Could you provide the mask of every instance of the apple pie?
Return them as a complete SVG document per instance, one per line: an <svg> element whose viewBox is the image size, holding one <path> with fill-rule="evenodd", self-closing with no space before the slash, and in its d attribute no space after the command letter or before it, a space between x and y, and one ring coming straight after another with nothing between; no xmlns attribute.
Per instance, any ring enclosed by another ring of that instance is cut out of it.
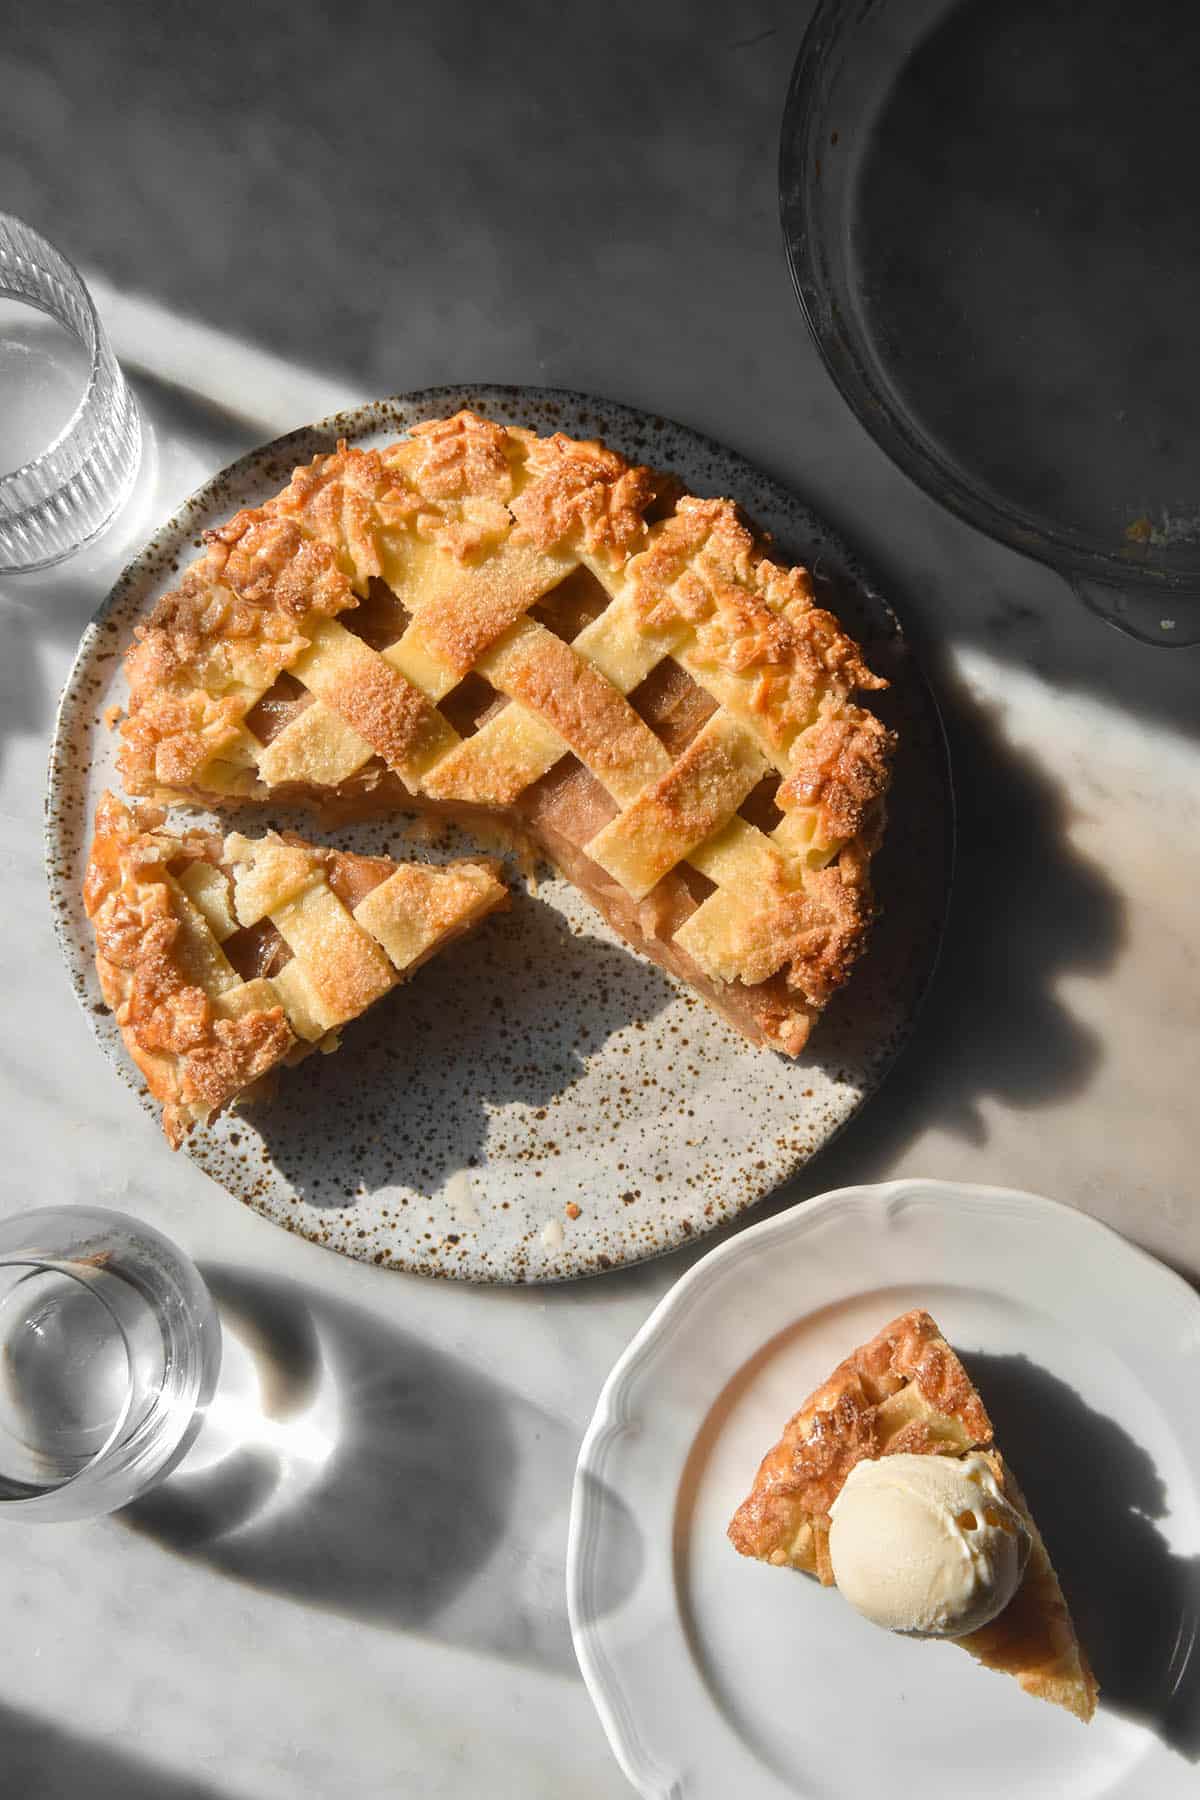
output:
<svg viewBox="0 0 1200 1800"><path fill-rule="evenodd" d="M763 1460L750 1493L732 1518L727 1535L740 1554L814 1574L827 1586L835 1583L829 1547L831 1512L852 1470L861 1462L899 1454L983 1459L999 1492L1019 1516L1030 1538L1028 1560L1014 1596L992 1621L953 1640L989 1668L1011 1674L1028 1693L1060 1705L1086 1722L1094 1715L1098 1686L1076 1634L1055 1570L1017 1482L999 1450L983 1401L960 1361L928 1313L916 1309L893 1321L843 1361L787 1424L780 1439Z"/></svg>
<svg viewBox="0 0 1200 1800"><path fill-rule="evenodd" d="M265 801L307 804L329 818L426 809L520 833L574 882L627 941L692 986L752 1042L794 1055L863 948L874 909L868 869L881 835L894 736L854 695L883 687L801 569L776 563L731 502L686 495L673 479L628 462L598 442L543 437L466 412L415 427L407 438L380 450L339 447L296 470L284 491L208 533L206 549L140 629L127 658L129 697L120 746L123 781L131 796L220 807Z"/></svg>
<svg viewBox="0 0 1200 1800"><path fill-rule="evenodd" d="M161 1107L164 1131L173 1148L193 1129L254 1088L273 1068L337 1046L339 1030L508 897L492 866L467 860L447 865L404 863L313 846L291 835L259 837L166 831L163 808L145 802L128 807L108 793L99 804L83 895L96 937L96 963L104 999L114 1013L127 1048Z"/></svg>

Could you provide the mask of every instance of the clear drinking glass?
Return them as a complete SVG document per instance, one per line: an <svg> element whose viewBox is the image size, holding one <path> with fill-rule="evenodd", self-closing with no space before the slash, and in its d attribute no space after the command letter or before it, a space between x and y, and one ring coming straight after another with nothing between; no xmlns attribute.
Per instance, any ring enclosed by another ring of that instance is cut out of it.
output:
<svg viewBox="0 0 1200 1800"><path fill-rule="evenodd" d="M126 384L83 281L69 261L41 235L11 215L0 213L0 573L42 568L69 556L102 533L131 492L141 456L141 428L136 402Z"/></svg>
<svg viewBox="0 0 1200 1800"><path fill-rule="evenodd" d="M133 1217L108 1209L82 1206L40 1209L0 1222L0 1517L52 1521L97 1516L124 1505L169 1473L192 1443L215 1387L220 1365L220 1326L211 1297L194 1265L162 1234Z"/></svg>

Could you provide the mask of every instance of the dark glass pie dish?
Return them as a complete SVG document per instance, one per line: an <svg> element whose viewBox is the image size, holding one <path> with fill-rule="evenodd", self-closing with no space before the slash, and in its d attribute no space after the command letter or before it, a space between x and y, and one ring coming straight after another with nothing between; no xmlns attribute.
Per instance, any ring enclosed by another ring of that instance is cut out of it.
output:
<svg viewBox="0 0 1200 1800"><path fill-rule="evenodd" d="M894 461L926 491L979 529L1056 569L1090 607L1129 635L1165 647L1200 643L1200 215L1193 179L1200 164L1200 10L1189 0L1095 0L1087 8L1066 0L820 0L793 70L781 133L780 190L783 232L798 298L827 367L855 414Z"/></svg>

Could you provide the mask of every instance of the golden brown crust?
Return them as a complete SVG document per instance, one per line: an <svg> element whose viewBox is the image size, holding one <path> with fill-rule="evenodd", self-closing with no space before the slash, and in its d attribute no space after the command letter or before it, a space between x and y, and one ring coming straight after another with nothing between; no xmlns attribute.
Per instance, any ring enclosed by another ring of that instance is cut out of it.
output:
<svg viewBox="0 0 1200 1800"><path fill-rule="evenodd" d="M1013 1600L994 1621L956 1641L987 1668L1012 1675L1027 1693L1060 1705L1086 1723L1094 1716L1100 1687L1075 1630L1070 1612L1051 1560L1021 1488L1002 1457L996 1456L1002 1490L1023 1518L1032 1543L1024 1578Z"/></svg>
<svg viewBox="0 0 1200 1800"><path fill-rule="evenodd" d="M96 936L98 974L106 1002L112 1008L126 1044L155 1098L163 1104L164 1131L175 1148L197 1118L210 1114L284 1058L296 1042L281 1005L232 1019L216 1018L209 992L188 977L181 939L183 923L178 892L169 881L165 862L185 847L161 834L162 811L129 809L109 794L100 803L84 889L85 906Z"/></svg>
<svg viewBox="0 0 1200 1800"><path fill-rule="evenodd" d="M512 496L516 441L504 427L466 409L447 419L430 421L414 426L409 436L417 448L408 473L415 488L429 500L460 499L466 497L485 497L505 502Z"/></svg>
<svg viewBox="0 0 1200 1800"><path fill-rule="evenodd" d="M423 642L456 676L465 677L505 632L560 578L569 564L557 563L531 551L507 548L505 554L481 563L478 568L421 603L419 623Z"/></svg>
<svg viewBox="0 0 1200 1800"><path fill-rule="evenodd" d="M617 773L644 755L646 740L653 735L625 698L570 646L548 633L538 633L528 654L509 655L505 665L505 691L547 722L570 748L599 778Z"/></svg>
<svg viewBox="0 0 1200 1800"><path fill-rule="evenodd" d="M341 441L334 452L297 467L286 489L259 509L251 509L250 518L268 517L322 545L347 587L326 578L328 603L315 609L331 617L364 593L371 577L382 574L383 550L389 531L404 528L414 504L377 451L351 450ZM258 590L263 603L278 603L274 583ZM294 597L299 617L307 610L307 596L301 588ZM208 534L210 542L220 542L222 533Z"/></svg>
<svg viewBox="0 0 1200 1800"><path fill-rule="evenodd" d="M673 976L691 986L720 1015L753 1044L796 1056L804 1048L814 1017L786 987L781 976L749 988L740 983L715 981L688 956L677 940L677 927L695 910L695 900L684 877L675 869L642 900L635 903L624 887L604 874L578 845L594 826L597 785L578 767L556 781L557 791L542 783L527 797L530 811L517 816L529 818L539 844L566 877L587 893L602 915L623 938ZM570 790L583 790L584 825L570 815L578 809Z"/></svg>
<svg viewBox="0 0 1200 1800"><path fill-rule="evenodd" d="M699 644L690 662L756 678L753 704L770 739L781 749L814 718L820 699L831 694L843 702L855 688L872 689L886 685L865 667L858 647L829 612L815 606L811 579L803 568L786 569L771 562L732 502L684 497L654 538L652 547L632 562L629 573L638 610L649 625L661 626L677 619L689 624Z"/></svg>
<svg viewBox="0 0 1200 1800"><path fill-rule="evenodd" d="M859 1461L898 1453L962 1455L976 1450L985 1456L999 1485L1024 1518L1031 1537L1031 1556L1017 1594L995 1621L955 1641L987 1667L1013 1675L1027 1692L1063 1706L1085 1721L1094 1713L1098 1686L1077 1637L1057 1576L1020 1488L996 1446L991 1421L971 1378L927 1311L915 1309L892 1321L867 1343L855 1349L805 1401L761 1463L750 1493L729 1522L728 1537L740 1554L815 1574L825 1586L835 1582L828 1551L829 1513L850 1472Z"/></svg>
<svg viewBox="0 0 1200 1800"><path fill-rule="evenodd" d="M763 773L764 763L756 745L738 727L730 727L722 714L716 714L664 772L641 788L627 808L588 845L589 854L611 872L638 898L726 825Z"/></svg>
<svg viewBox="0 0 1200 1800"><path fill-rule="evenodd" d="M679 964L696 970L697 986L752 1037L793 1055L865 946L874 912L868 868L880 835L894 735L851 697L881 684L831 613L817 605L807 571L776 564L731 502L682 495L673 479L628 463L604 444L530 434L466 412L424 424L381 452L339 447L296 471L284 492L208 535L205 553L140 629L127 660L130 692L120 764L129 793L221 805L277 796L322 804L332 797L394 805L398 775L404 803L485 805L538 830L527 797L570 750L608 806L582 867L584 892L611 877L639 907L656 882L690 893L687 863L717 884L711 902L672 908ZM531 609L579 574L601 597L570 646L530 620ZM494 706L464 725L449 696L469 673L494 685ZM765 771L776 781L774 826L736 818ZM382 591L399 597L387 614L370 599Z"/></svg>
<svg viewBox="0 0 1200 1800"><path fill-rule="evenodd" d="M242 511L225 526L209 534L207 551L174 590L161 598L148 621L135 629L135 642L125 661L130 694L129 715L122 726L121 773L130 794L155 795L160 789L185 787L201 775L207 763L236 739L238 726L250 702L241 688L249 681L265 689L310 646L303 625L312 618L330 617L356 604L354 593L330 546L303 535L293 522L274 516L281 499L262 508Z"/></svg>
<svg viewBox="0 0 1200 1800"><path fill-rule="evenodd" d="M268 1012L256 1012L234 1020L217 1019L203 1041L190 1048L180 1070L180 1103L164 1105L164 1129L171 1147L177 1148L196 1117L209 1117L258 1080L286 1056L296 1043L281 1007Z"/></svg>
<svg viewBox="0 0 1200 1800"><path fill-rule="evenodd" d="M394 986L447 940L507 899L493 866L473 863L405 868L386 858L366 858L271 834L257 841L164 829L163 809L145 804L128 807L108 793L100 801L84 886L85 908L95 931L97 971L105 1001L112 1008L128 1050L163 1109L163 1128L172 1147L284 1060L291 1062ZM229 961L240 941L239 966Z"/></svg>
<svg viewBox="0 0 1200 1800"><path fill-rule="evenodd" d="M762 871L755 909L739 914L729 923L726 952L742 983L755 986L782 971L787 990L819 1011L846 980L855 961L864 950L875 909L865 870L850 846L829 868L810 871L800 886L774 863Z"/></svg>
<svg viewBox="0 0 1200 1800"><path fill-rule="evenodd" d="M788 1422L778 1443L763 1458L751 1492L730 1523L729 1537L740 1553L770 1560L783 1547L798 1512L827 1525L829 1511L854 1463L883 1454L888 1428L881 1420L880 1405L909 1383L915 1384L933 1414L958 1420L969 1446L987 1448L992 1442L992 1427L973 1384L927 1312L916 1309L888 1323L872 1340L854 1350L810 1396ZM944 1449L945 1441L924 1419L906 1423L902 1448L918 1453Z"/></svg>
<svg viewBox="0 0 1200 1800"><path fill-rule="evenodd" d="M876 715L852 705L839 714L826 714L798 739L788 775L777 790L776 803L784 813L799 805L819 808L821 834L828 841L853 838L867 826L871 813L888 788L891 759L897 744L896 735L887 729Z"/></svg>
<svg viewBox="0 0 1200 1800"><path fill-rule="evenodd" d="M633 466L598 441L576 441L559 432L545 440L521 433L526 445L525 484L511 507L518 534L544 550L565 542L575 544L615 566L644 545L647 533L645 513L669 486L669 478L643 466Z"/></svg>
<svg viewBox="0 0 1200 1800"><path fill-rule="evenodd" d="M438 716L422 692L375 655L355 666L353 679L339 682L327 697L340 716L391 768L403 774L419 746L431 736Z"/></svg>

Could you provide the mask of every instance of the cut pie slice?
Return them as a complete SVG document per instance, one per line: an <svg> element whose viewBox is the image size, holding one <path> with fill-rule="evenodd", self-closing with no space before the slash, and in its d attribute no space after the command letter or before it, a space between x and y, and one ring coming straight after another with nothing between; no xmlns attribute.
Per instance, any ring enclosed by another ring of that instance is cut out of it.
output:
<svg viewBox="0 0 1200 1800"><path fill-rule="evenodd" d="M1093 1716L1099 1689L1077 1635L1051 1560L1020 1489L995 1442L992 1426L978 1391L929 1314L917 1309L896 1319L842 1362L786 1425L782 1437L762 1461L751 1492L732 1518L727 1535L740 1554L817 1575L825 1586L835 1583L829 1548L830 1512L852 1469L860 1462L902 1453L962 1458L980 1452L1004 1497L1023 1520L1030 1539L1029 1559L1015 1596L991 1622L954 1640L987 1667L1011 1674L1028 1693L1058 1704L1086 1722Z"/></svg>
<svg viewBox="0 0 1200 1800"><path fill-rule="evenodd" d="M795 1055L863 949L874 910L868 867L880 836L894 735L852 696L885 686L819 597L807 571L774 562L732 502L681 495L678 484L595 443L542 437L465 412L416 427L407 439L374 451L344 446L297 469L285 491L208 533L207 550L158 605L126 658L129 699L120 762L130 794L218 806L272 798L307 803L329 816L419 808L498 821L532 839L632 945L690 984L750 1040Z"/></svg>
<svg viewBox="0 0 1200 1800"><path fill-rule="evenodd" d="M163 1128L173 1148L190 1132L249 1090L277 1065L294 1063L313 1050L336 1050L339 1030L487 913L506 903L508 893L490 865L470 861L438 866L356 855L273 834L256 840L191 831L181 836L164 829L164 811L151 805L127 807L109 793L99 803L83 897L96 936L96 964L103 995L115 1015L128 1050L163 1109Z"/></svg>

